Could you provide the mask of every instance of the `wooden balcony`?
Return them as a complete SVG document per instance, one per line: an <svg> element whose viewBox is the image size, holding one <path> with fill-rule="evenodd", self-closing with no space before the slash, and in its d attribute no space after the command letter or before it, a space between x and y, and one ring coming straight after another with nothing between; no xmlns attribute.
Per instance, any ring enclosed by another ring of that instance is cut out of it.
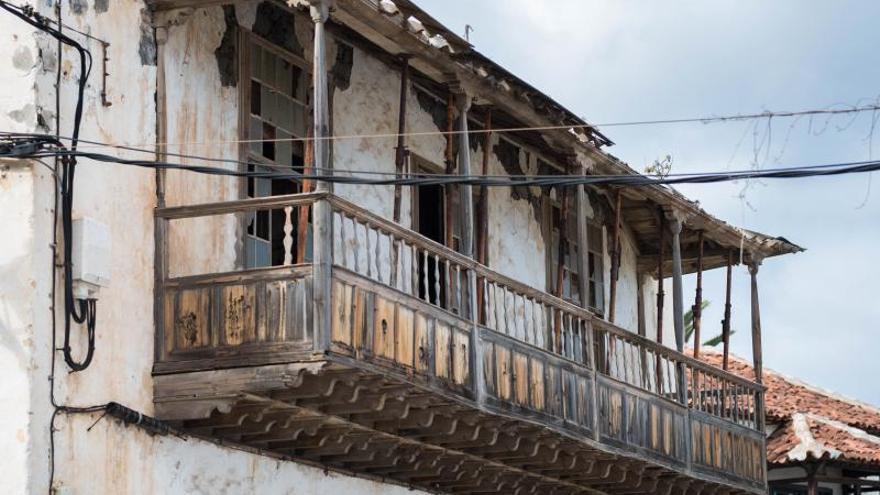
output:
<svg viewBox="0 0 880 495"><path fill-rule="evenodd" d="M609 324L583 309L503 276L451 250L329 194L308 194L159 210L157 214L157 249L155 401L158 415L193 433L251 447L275 455L448 493L762 493L765 489L764 436L756 413L761 387ZM197 223L243 227L247 214L272 210L285 224L283 265L249 270L226 269L191 275L175 274L170 258L185 252L189 237L200 233ZM294 234L297 217L311 209L314 220L313 260L304 255L309 236ZM172 233L176 221L190 225Z"/></svg>

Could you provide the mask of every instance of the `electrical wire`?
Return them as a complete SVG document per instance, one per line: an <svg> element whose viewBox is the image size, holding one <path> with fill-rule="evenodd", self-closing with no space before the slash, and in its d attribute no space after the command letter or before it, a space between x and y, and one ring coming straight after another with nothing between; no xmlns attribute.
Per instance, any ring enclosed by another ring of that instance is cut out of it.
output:
<svg viewBox="0 0 880 495"><path fill-rule="evenodd" d="M448 130L422 131L398 133L347 134L319 136L261 139L243 139L177 142L165 142L130 144L117 144L90 141L86 144L101 146L107 146L154 153L155 151L138 149L146 146L189 146L232 145L262 143L321 141L335 141L361 139L396 139L400 137L454 136L465 134L476 135L488 133L508 133L550 131L556 130L569 131L577 129L587 129L605 127L620 127L693 123L700 123L704 124L734 122L759 119L790 118L807 116L853 114L864 112L875 112L880 110L880 105L868 105L839 109L813 109L798 111L767 111L759 113L701 117L611 122L599 124L576 124L537 126L524 126L488 129Z"/></svg>
<svg viewBox="0 0 880 495"><path fill-rule="evenodd" d="M100 162L167 170L180 170L209 175L262 179L311 180L345 184L414 186L460 184L494 187L536 186L541 187L563 187L581 185L599 185L636 187L684 184L703 184L734 181L748 179L789 179L862 173L880 170L880 161L876 160L774 168L770 169L754 169L719 172L705 172L670 174L660 177L637 174L611 175L522 175L500 176L437 174L404 175L390 174L386 177L369 177L334 175L331 171L327 173L299 173L292 169L286 172L274 171L247 171L200 165L188 165L150 160L128 159L100 153L47 149L40 149L26 154L8 155L26 158L45 158L59 155L86 158Z"/></svg>
<svg viewBox="0 0 880 495"><path fill-rule="evenodd" d="M50 23L61 23L44 17L29 6L17 7L4 0L0 0L0 7L23 21L55 38L59 42L71 47L76 51L79 57L79 78L77 86L77 100L74 112L72 134L69 140L70 153L64 152L59 155L62 164L61 185L61 207L63 244L65 327L63 352L65 361L72 371L82 371L88 367L94 355L95 341L95 301L91 299L76 300L73 293L72 266L72 214L74 191L74 181L77 162L77 149L82 118L85 88L92 69L92 57L90 52L75 40L50 25ZM71 336L71 320L86 324L88 343L85 357L79 361L73 356L70 344ZM49 140L58 141L54 137L43 136L41 146Z"/></svg>

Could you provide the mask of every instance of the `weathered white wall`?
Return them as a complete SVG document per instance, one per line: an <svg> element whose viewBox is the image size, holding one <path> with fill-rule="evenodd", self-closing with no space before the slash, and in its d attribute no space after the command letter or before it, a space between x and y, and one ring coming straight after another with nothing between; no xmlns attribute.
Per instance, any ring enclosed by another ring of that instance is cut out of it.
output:
<svg viewBox="0 0 880 495"><path fill-rule="evenodd" d="M0 238L10 241L0 253L0 365L4 378L0 387L0 414L4 419L0 445L5 454L0 464L5 493L45 493L48 480L48 423L51 412L46 378L51 355L50 326L52 177L43 166L19 165L0 171ZM68 374L59 358L56 391L61 404L86 405L115 401L150 414L152 410L153 319L153 220L155 175L152 170L83 161L78 169L74 216L89 216L107 224L112 231L111 286L101 292L98 304L97 348L93 365L83 373ZM341 476L326 477L311 469L200 442L148 437L139 431L108 422L86 434L85 428L94 418L60 416L58 422L57 482L73 488L75 493L191 493L317 491L333 490L393 493L401 489ZM227 29L223 10L215 6L161 19L162 65L166 87L168 152L238 159L238 87L222 84L215 53ZM150 19L141 0L94 1L60 2L65 23L110 41L108 91L111 107L102 106L99 63L87 89L82 138L142 146L156 142L156 79L159 72L153 60ZM55 46L6 15L0 18L0 58L13 61L0 70L0 128L5 130L50 131L54 117ZM490 187L488 257L491 268L538 288L546 288L545 243L535 205L526 198L514 199L510 189ZM334 91L334 130L337 135L396 133L400 73L356 47L349 88ZM237 222L228 218L184 224L172 231L172 272L232 269L239 253ZM167 204L176 205L238 198L239 181L172 171L167 176ZM394 138L365 140L341 139L333 145L337 169L394 172ZM633 331L637 328L635 254L630 237L624 234L617 323ZM392 188L338 186L335 192L385 217L392 216ZM74 53L65 49L62 64L62 135L71 131L76 76ZM443 136L412 136L407 143L412 153L438 165L443 164ZM431 115L420 106L415 91L409 91L408 130L414 133L439 130ZM537 173L537 155L523 151L520 158L525 173ZM246 25L253 23L253 9L238 1L238 19ZM505 174L505 169L494 152L489 155L489 174ZM402 224L410 225L410 194L404 189ZM472 153L472 168L479 171L484 147ZM130 157L152 158L151 154L111 150ZM85 347L80 337L73 343L77 353ZM98 55L100 47L92 41L88 46Z"/></svg>
<svg viewBox="0 0 880 495"><path fill-rule="evenodd" d="M59 465L58 477L69 495L108 494L150 495L155 494L206 495L229 494L307 494L420 495L426 492L332 472L325 473L322 469L220 446L196 438L181 439L174 436L150 436L138 428L125 426L117 420L108 417L99 421L91 431L86 430L99 418L97 413L72 418L60 425L58 437L62 442L63 456L77 458L77 462ZM90 449L83 449L89 445L95 445Z"/></svg>
<svg viewBox="0 0 880 495"><path fill-rule="evenodd" d="M50 223L53 178L50 170L40 164L18 160L0 160L0 253L0 377L0 453L0 477L4 493L24 493L30 484L45 484L48 474L45 452L48 435L48 382L46 378L51 346L48 329L52 320L49 310L52 262L51 252L52 234ZM0 16L0 89L0 130L19 132L45 132L38 119L53 120L54 113L41 108L36 89L37 82L46 71L56 67L54 56L39 51L48 47L48 41L29 26L5 14Z"/></svg>

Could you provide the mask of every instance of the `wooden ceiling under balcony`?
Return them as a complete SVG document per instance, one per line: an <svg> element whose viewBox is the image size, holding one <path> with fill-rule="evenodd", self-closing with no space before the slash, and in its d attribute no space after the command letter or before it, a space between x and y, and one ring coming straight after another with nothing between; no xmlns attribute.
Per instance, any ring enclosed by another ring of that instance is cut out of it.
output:
<svg viewBox="0 0 880 495"><path fill-rule="evenodd" d="M496 415L378 373L324 362L299 365L277 365L260 370L201 372L187 382L193 395L212 390L216 408L205 418L175 420L182 430L198 435L247 446L285 458L304 461L346 472L358 473L418 488L445 493L594 494L748 493L714 483L701 481L641 459L602 451L535 423ZM175 415L192 416L195 411L187 401L167 401L157 404L171 420Z"/></svg>

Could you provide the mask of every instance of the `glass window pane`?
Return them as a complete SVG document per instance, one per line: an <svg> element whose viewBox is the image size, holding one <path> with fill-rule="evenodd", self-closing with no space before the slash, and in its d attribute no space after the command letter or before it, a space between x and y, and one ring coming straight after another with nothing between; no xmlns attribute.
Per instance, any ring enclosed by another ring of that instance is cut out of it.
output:
<svg viewBox="0 0 880 495"><path fill-rule="evenodd" d="M291 130L293 134L299 137L305 137L307 134L307 127L309 120L309 116L307 108L302 106L297 103L292 103L291 113L293 118L293 124Z"/></svg>
<svg viewBox="0 0 880 495"><path fill-rule="evenodd" d="M260 46L253 42L251 43L250 62L250 71L252 76L259 77L261 64L261 60L262 50Z"/></svg>
<svg viewBox="0 0 880 495"><path fill-rule="evenodd" d="M306 102L306 95L308 87L308 83L305 72L299 66L291 66L291 83L289 95L303 102Z"/></svg>
<svg viewBox="0 0 880 495"><path fill-rule="evenodd" d="M278 56L276 66L277 87L279 91L285 94L290 95L291 82L292 78L291 64Z"/></svg>
<svg viewBox="0 0 880 495"><path fill-rule="evenodd" d="M262 92L260 83L256 81L251 81L251 88L250 97L251 101L250 110L252 114L257 116L261 115L262 110L261 105L261 100Z"/></svg>
<svg viewBox="0 0 880 495"><path fill-rule="evenodd" d="M279 94L277 97L276 101L279 107L277 114L279 126L287 130L293 130L293 102L288 98Z"/></svg>
<svg viewBox="0 0 880 495"><path fill-rule="evenodd" d="M250 122L250 128L248 136L248 140L252 140L249 145L250 150L255 153L261 153L262 149L262 143L257 140L262 139L262 122L259 118L251 117Z"/></svg>
<svg viewBox="0 0 880 495"><path fill-rule="evenodd" d="M271 89L264 85L261 89L261 114L264 120L271 122L275 122L275 99L274 94Z"/></svg>
<svg viewBox="0 0 880 495"><path fill-rule="evenodd" d="M263 65L262 78L264 83L274 87L276 84L275 68L276 56L268 51L263 51L263 60L262 67Z"/></svg>
<svg viewBox="0 0 880 495"><path fill-rule="evenodd" d="M275 127L267 123L263 123L262 149L261 154L266 158L270 160L274 160L276 155L275 150L276 142L275 144L276 132Z"/></svg>
<svg viewBox="0 0 880 495"><path fill-rule="evenodd" d="M276 138L280 140L276 142L275 156L275 160L279 165L292 166L291 145L291 141L287 140L292 136L282 130L278 130Z"/></svg>

